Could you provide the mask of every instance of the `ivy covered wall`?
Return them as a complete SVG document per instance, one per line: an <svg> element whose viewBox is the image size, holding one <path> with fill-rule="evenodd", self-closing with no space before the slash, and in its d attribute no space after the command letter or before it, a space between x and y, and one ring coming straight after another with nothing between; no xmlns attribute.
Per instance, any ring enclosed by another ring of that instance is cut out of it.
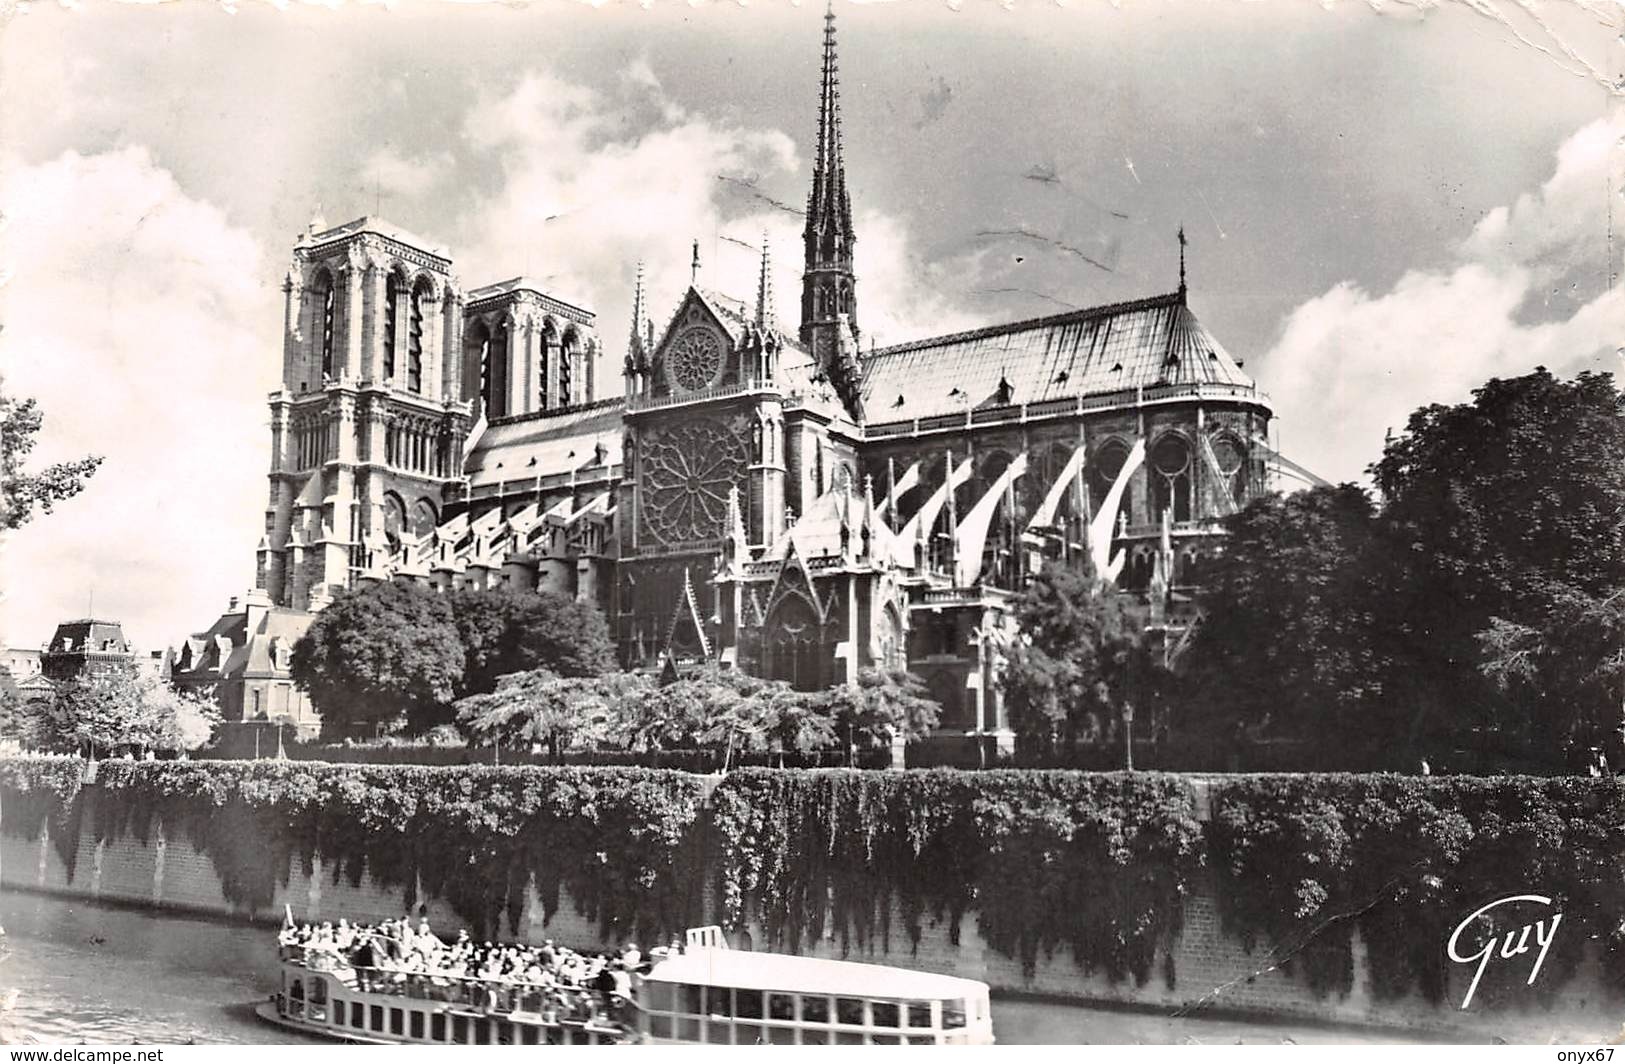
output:
<svg viewBox="0 0 1625 1064"><path fill-rule="evenodd" d="M533 890L548 921L566 900L608 940L654 941L709 921L754 935L753 946L966 970L962 936L986 956L981 977L1012 988L1085 987L1078 995L1151 1003L1273 1004L1261 986L1289 986L1296 1012L1384 1017L1402 1002L1430 1002L1437 1018L1451 1018L1469 971L1448 961L1442 945L1461 918L1495 898L1534 893L1550 896L1565 925L1535 987L1524 986L1529 961L1499 960L1479 991L1480 1008L1547 1004L1579 990L1616 1011L1625 987L1625 788L1612 780L1377 776L1236 776L1204 783L1151 773L741 770L722 778L629 768L343 766L304 762L102 762L90 787L75 759L0 759L0 832L19 841L47 836L71 883L82 842L146 841L158 828L209 859L226 900L239 911L265 913L290 876L319 874L397 889L405 906L438 899L484 936L522 935L521 911ZM1506 909L1482 925L1515 932L1531 913Z"/></svg>

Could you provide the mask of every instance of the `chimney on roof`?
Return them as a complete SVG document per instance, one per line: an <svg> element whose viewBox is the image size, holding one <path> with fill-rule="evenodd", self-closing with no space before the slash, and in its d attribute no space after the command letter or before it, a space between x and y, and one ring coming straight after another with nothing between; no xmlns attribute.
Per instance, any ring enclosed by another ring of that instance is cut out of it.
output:
<svg viewBox="0 0 1625 1064"><path fill-rule="evenodd" d="M262 588L254 588L247 593L243 600L246 632L251 635L260 630L273 604L268 592Z"/></svg>

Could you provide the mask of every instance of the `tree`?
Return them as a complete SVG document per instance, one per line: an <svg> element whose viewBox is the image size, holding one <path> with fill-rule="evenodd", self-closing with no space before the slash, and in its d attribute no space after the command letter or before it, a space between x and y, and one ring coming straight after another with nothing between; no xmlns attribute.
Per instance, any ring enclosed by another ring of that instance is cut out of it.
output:
<svg viewBox="0 0 1625 1064"><path fill-rule="evenodd" d="M1612 754L1618 765L1618 745L1625 714L1625 589L1601 598L1576 589L1561 586L1539 597L1545 608L1530 625L1492 616L1489 627L1477 635L1483 654L1479 670L1512 705L1526 705L1571 762L1592 763L1591 750Z"/></svg>
<svg viewBox="0 0 1625 1064"><path fill-rule="evenodd" d="M838 741L838 734L834 719L827 706L821 703L818 695L790 691L778 702L778 716L771 729L771 747L784 752L809 753L834 747Z"/></svg>
<svg viewBox="0 0 1625 1064"><path fill-rule="evenodd" d="M1508 687L1478 668L1484 649L1518 628L1538 632L1547 647L1575 646L1568 618L1585 617L1584 600L1602 601L1625 587L1625 400L1608 374L1584 373L1565 383L1543 368L1521 377L1487 382L1466 405L1425 407L1412 415L1404 435L1390 442L1371 472L1384 500L1382 519L1402 567L1396 572L1392 622L1404 658L1396 672L1405 689L1395 694L1415 707L1409 737L1415 746L1480 746L1492 738L1562 758L1573 743L1587 741L1570 730L1550 728L1553 703L1528 685ZM1584 681L1598 666L1593 651L1565 664L1549 658L1541 685L1549 690L1589 691L1594 700L1602 689ZM1582 717L1597 719L1604 705L1595 699Z"/></svg>
<svg viewBox="0 0 1625 1064"><path fill-rule="evenodd" d="M778 743L781 749L805 750L804 743L827 742L830 732L827 724L820 726L818 710L782 681L765 679L713 664L656 688L631 707L625 725L627 742L633 749L673 749L768 750Z"/></svg>
<svg viewBox="0 0 1625 1064"><path fill-rule="evenodd" d="M151 688L147 696L149 711L154 718L153 746L161 750L189 753L207 745L213 738L221 722L221 716L214 701L196 692L184 691L159 683Z"/></svg>
<svg viewBox="0 0 1625 1064"><path fill-rule="evenodd" d="M519 747L542 743L556 761L567 751L596 747L616 738L628 702L646 697L651 683L644 675L616 673L595 677L562 677L544 668L501 676L494 691L465 697L456 703L457 721L477 741Z"/></svg>
<svg viewBox="0 0 1625 1064"><path fill-rule="evenodd" d="M31 519L37 507L43 513L50 513L55 503L71 498L83 489L85 480L96 471L103 459L95 456L50 465L36 473L28 473L22 468L36 444L36 437L43 422L43 415L34 399L16 400L0 392L0 531L20 528Z"/></svg>
<svg viewBox="0 0 1625 1064"><path fill-rule="evenodd" d="M58 684L50 701L36 704L30 739L47 749L67 753L84 751L93 755L125 749L142 754L149 750L189 751L208 743L220 721L215 706L189 694L179 692L157 678L140 676L132 669L116 668L87 674Z"/></svg>
<svg viewBox="0 0 1625 1064"><path fill-rule="evenodd" d="M826 713L833 723L836 737L860 749L889 748L895 738L908 742L925 738L938 724L941 707L928 693L919 677L903 669L870 667L860 670L855 684L835 685L820 694Z"/></svg>
<svg viewBox="0 0 1625 1064"><path fill-rule="evenodd" d="M1145 633L1145 613L1127 596L1110 591L1088 569L1050 561L1042 567L1016 599L1015 608L1018 636L1008 653L1001 678L1013 730L1026 747L1039 750L1069 746L1120 715L1124 706L1145 702L1154 679Z"/></svg>
<svg viewBox="0 0 1625 1064"><path fill-rule="evenodd" d="M1257 499L1228 521L1224 553L1211 565L1201 601L1204 617L1184 660L1185 711L1179 723L1182 732L1223 745L1244 729L1258 735L1316 740L1332 751L1386 742L1392 738L1378 722L1389 693L1389 641L1383 630L1391 623L1386 558L1372 501L1360 487L1346 484Z"/></svg>
<svg viewBox="0 0 1625 1064"><path fill-rule="evenodd" d="M616 669L614 649L603 614L590 602L581 602L554 591L522 592L502 589L457 591L448 596L464 656L463 674L457 692L459 696L493 691L502 675L541 668L563 677L595 677Z"/></svg>
<svg viewBox="0 0 1625 1064"><path fill-rule="evenodd" d="M415 584L371 583L340 593L318 616L294 647L290 675L307 691L322 716L324 727L340 733L360 727L398 725L407 713L420 722L433 722L437 710L449 703L465 668L465 657L451 607L443 596Z"/></svg>

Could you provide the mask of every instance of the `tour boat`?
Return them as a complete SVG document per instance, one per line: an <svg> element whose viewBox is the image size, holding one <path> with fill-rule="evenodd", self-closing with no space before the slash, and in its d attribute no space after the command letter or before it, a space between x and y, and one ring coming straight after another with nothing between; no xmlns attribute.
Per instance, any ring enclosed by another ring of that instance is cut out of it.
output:
<svg viewBox="0 0 1625 1064"><path fill-rule="evenodd" d="M993 1039L988 986L979 981L871 964L729 949L718 927L689 930L684 950L655 961L646 973L633 976L631 1000L610 1011L597 993L502 981L440 977L397 983L398 973L355 969L333 954L282 946L281 989L256 1010L262 1020L323 1038L368 1044L503 1045L655 1043L712 1044L992 1044Z"/></svg>

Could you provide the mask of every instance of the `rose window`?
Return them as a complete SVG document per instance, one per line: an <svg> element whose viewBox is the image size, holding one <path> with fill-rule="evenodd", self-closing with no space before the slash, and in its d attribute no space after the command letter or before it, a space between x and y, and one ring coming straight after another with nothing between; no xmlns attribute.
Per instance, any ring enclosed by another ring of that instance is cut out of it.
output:
<svg viewBox="0 0 1625 1064"><path fill-rule="evenodd" d="M666 357L666 370L672 386L683 391L693 391L711 386L720 374L723 360L721 346L715 334L704 327L688 329L675 340Z"/></svg>
<svg viewBox="0 0 1625 1064"><path fill-rule="evenodd" d="M697 419L648 438L642 452L644 526L651 536L665 545L720 538L724 534L730 491L743 480L749 459L745 442L717 421Z"/></svg>

